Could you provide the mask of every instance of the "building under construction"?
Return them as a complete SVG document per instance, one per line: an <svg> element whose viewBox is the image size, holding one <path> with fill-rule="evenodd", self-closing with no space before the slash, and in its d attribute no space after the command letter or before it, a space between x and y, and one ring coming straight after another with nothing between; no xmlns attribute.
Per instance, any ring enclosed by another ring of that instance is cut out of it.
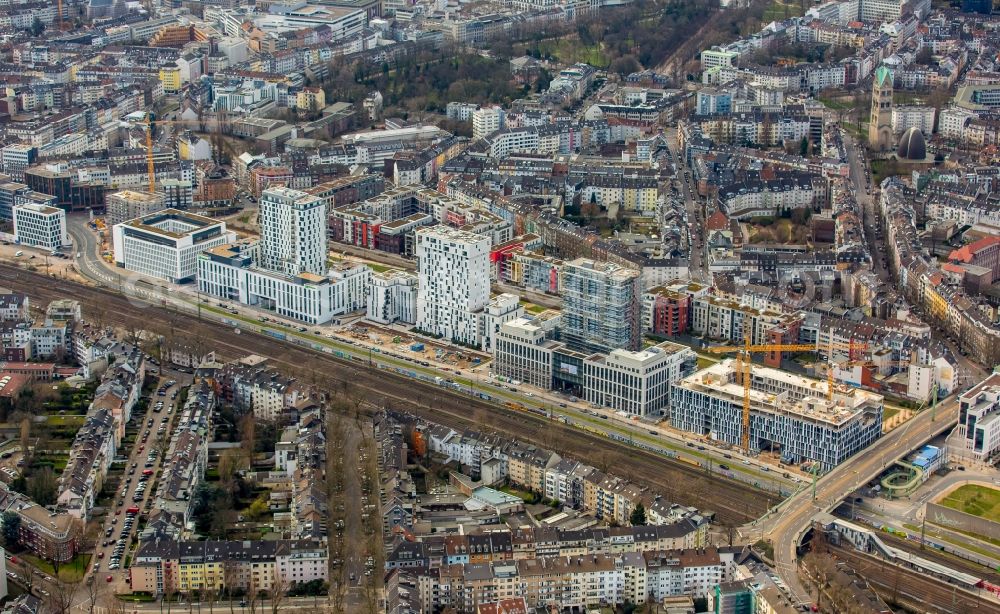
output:
<svg viewBox="0 0 1000 614"><path fill-rule="evenodd" d="M883 397L870 392L837 385L829 395L828 382L754 364L751 369L750 398L750 451L773 450L780 453L785 462L796 463L814 460L827 470L874 442L882 433ZM728 359L674 383L671 391L670 422L675 427L737 446L742 442L742 418L745 389L734 359Z"/></svg>

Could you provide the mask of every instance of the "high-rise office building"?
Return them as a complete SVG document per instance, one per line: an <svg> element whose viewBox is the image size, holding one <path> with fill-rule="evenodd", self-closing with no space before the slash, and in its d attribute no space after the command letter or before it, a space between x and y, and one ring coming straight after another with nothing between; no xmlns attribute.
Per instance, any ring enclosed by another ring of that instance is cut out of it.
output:
<svg viewBox="0 0 1000 614"><path fill-rule="evenodd" d="M640 272L608 262L597 262L587 259L579 258L566 264L563 270L563 309L561 337L571 348L588 352L607 352L614 349L638 350L641 345L641 299Z"/></svg>
<svg viewBox="0 0 1000 614"><path fill-rule="evenodd" d="M416 231L416 252L418 264L417 327L424 332L471 345L479 345L479 314L490 301L489 255L491 243L489 237L440 225Z"/></svg>
<svg viewBox="0 0 1000 614"><path fill-rule="evenodd" d="M281 187L273 187L264 191L260 201L259 220L260 228L259 263L262 268L292 276L302 273L310 273L321 276L325 275L327 270L327 253L326 210L322 199L297 190Z"/></svg>

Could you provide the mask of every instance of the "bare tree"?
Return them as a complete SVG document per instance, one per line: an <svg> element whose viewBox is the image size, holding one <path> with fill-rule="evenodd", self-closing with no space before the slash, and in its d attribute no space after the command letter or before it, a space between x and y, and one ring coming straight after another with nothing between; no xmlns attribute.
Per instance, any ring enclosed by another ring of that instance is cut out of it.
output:
<svg viewBox="0 0 1000 614"><path fill-rule="evenodd" d="M13 567L18 580L25 588L27 593L31 594L34 585L35 575L33 567L22 561L21 565Z"/></svg>
<svg viewBox="0 0 1000 614"><path fill-rule="evenodd" d="M271 614L278 614L282 605L286 600L288 591L290 587L288 580L282 572L276 566L275 571L275 575L270 593L270 598Z"/></svg>
<svg viewBox="0 0 1000 614"><path fill-rule="evenodd" d="M96 573L88 577L85 583L86 601L88 614L93 614L94 611L101 597L102 589L102 584L97 581Z"/></svg>
<svg viewBox="0 0 1000 614"><path fill-rule="evenodd" d="M262 605L260 597L260 590L257 584L253 573L250 573L248 578L247 589L247 594L245 600L247 604L247 609L250 614L256 614L258 607Z"/></svg>
<svg viewBox="0 0 1000 614"><path fill-rule="evenodd" d="M76 593L79 587L78 583L72 582L63 582L57 579L51 587L50 593L47 599L47 610L53 614L69 614L73 604Z"/></svg>
<svg viewBox="0 0 1000 614"><path fill-rule="evenodd" d="M112 593L106 595L102 601L102 606L107 614L126 614L126 606L124 602L119 599Z"/></svg>
<svg viewBox="0 0 1000 614"><path fill-rule="evenodd" d="M19 438L21 450L24 459L25 465L29 466L29 453L31 429L31 422L30 417L26 416L20 420Z"/></svg>
<svg viewBox="0 0 1000 614"><path fill-rule="evenodd" d="M255 420L253 414L248 414L239 419L239 426L241 442L241 447L248 467L252 468L255 450L256 432Z"/></svg>
<svg viewBox="0 0 1000 614"><path fill-rule="evenodd" d="M145 330L133 323L126 325L125 334L125 342L132 346L139 346L143 338Z"/></svg>
<svg viewBox="0 0 1000 614"><path fill-rule="evenodd" d="M233 603L233 591L236 587L237 581L239 577L239 562L227 559L222 565L222 588L226 591L226 595L229 599L229 614L234 614Z"/></svg>

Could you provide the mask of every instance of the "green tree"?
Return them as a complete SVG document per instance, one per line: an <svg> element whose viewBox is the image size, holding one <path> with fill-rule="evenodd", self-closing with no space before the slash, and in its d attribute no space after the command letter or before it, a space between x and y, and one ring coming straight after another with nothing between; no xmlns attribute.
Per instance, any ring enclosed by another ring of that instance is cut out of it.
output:
<svg viewBox="0 0 1000 614"><path fill-rule="evenodd" d="M809 141L808 141L807 137L802 137L800 144L800 155L804 157L808 154Z"/></svg>
<svg viewBox="0 0 1000 614"><path fill-rule="evenodd" d="M34 38L40 36L45 29L45 25L37 16L34 17L29 31Z"/></svg>
<svg viewBox="0 0 1000 614"><path fill-rule="evenodd" d="M249 520L254 521L258 520L268 513L268 505L266 495L262 495L253 501L245 513L245 517Z"/></svg>
<svg viewBox="0 0 1000 614"><path fill-rule="evenodd" d="M6 511L0 518L0 531L3 537L5 545L8 547L14 546L18 541L18 534L21 518L16 512Z"/></svg>
<svg viewBox="0 0 1000 614"><path fill-rule="evenodd" d="M632 526L644 526L647 522L646 512L642 503L638 503L632 511L629 519Z"/></svg>

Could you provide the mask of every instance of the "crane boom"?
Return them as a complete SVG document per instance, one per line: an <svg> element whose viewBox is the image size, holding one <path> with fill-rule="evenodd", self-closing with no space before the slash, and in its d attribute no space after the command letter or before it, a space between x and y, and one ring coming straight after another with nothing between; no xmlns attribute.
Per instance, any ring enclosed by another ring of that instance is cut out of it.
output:
<svg viewBox="0 0 1000 614"><path fill-rule="evenodd" d="M752 344L749 328L744 334L744 344L737 346L716 346L705 348L706 352L714 354L736 353L736 372L743 386L741 447L747 454L750 450L750 434L751 402L750 395L752 376L752 354L757 353L807 352L816 352L821 350L816 344ZM853 359L855 352L868 351L868 343L835 343L831 341L827 344L829 355L836 349L848 349ZM832 399L833 391L832 368L829 368L827 398Z"/></svg>
<svg viewBox="0 0 1000 614"><path fill-rule="evenodd" d="M151 194L155 192L155 169L153 156L152 127L152 121L146 127L147 166L148 178L148 190Z"/></svg>
<svg viewBox="0 0 1000 614"><path fill-rule="evenodd" d="M154 125L189 124L196 120L148 120L146 123L146 146L147 150L146 155L147 161L148 183L148 191L151 193L155 192L155 169L153 151L152 129Z"/></svg>

